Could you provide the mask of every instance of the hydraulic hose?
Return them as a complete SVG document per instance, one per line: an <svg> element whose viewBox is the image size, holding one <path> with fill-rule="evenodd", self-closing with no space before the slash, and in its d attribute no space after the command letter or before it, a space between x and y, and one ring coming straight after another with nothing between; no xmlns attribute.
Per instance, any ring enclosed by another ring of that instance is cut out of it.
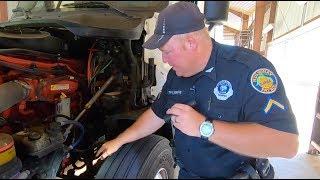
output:
<svg viewBox="0 0 320 180"><path fill-rule="evenodd" d="M69 146L70 149L74 149L80 142L84 136L84 129L83 125L79 122L71 120L61 120L60 122L63 127L63 125L67 125L72 124L78 126L81 131L81 133L79 137L74 143Z"/></svg>
<svg viewBox="0 0 320 180"><path fill-rule="evenodd" d="M55 120L61 124L61 126L68 125L72 124L78 126L81 131L81 133L79 137L74 143L69 146L70 149L72 149L76 147L80 142L84 136L84 130L85 132L83 125L79 122L71 120L71 118L65 115L61 114L58 114L54 115L47 117L45 121L46 121L51 118L59 117L63 117L64 119Z"/></svg>
<svg viewBox="0 0 320 180"><path fill-rule="evenodd" d="M69 146L70 149L72 149L76 147L80 142L82 139L84 135L84 128L82 124L80 122L74 121L68 116L61 114L56 114L49 116L43 121L45 122L50 121L48 120L54 118L58 117L61 117L65 119L60 119L55 121L58 122L59 122L61 126L63 126L71 124L78 126L81 132L80 136L74 143Z"/></svg>

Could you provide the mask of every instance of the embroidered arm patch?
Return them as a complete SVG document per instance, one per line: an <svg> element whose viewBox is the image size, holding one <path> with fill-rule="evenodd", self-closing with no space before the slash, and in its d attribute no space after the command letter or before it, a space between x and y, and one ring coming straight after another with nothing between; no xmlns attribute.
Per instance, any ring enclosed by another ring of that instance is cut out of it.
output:
<svg viewBox="0 0 320 180"><path fill-rule="evenodd" d="M274 73L270 70L266 68L260 68L253 72L251 76L251 84L254 89L259 92L265 94L270 94L274 93L277 89L278 82L276 77Z"/></svg>

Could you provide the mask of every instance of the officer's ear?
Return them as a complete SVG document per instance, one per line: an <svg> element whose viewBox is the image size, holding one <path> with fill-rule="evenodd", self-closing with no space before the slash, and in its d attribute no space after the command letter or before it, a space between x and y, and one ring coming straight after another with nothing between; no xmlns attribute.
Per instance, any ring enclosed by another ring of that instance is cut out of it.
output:
<svg viewBox="0 0 320 180"><path fill-rule="evenodd" d="M196 40L194 36L190 35L186 35L185 37L185 41L184 45L187 50L195 51L197 49L198 45Z"/></svg>

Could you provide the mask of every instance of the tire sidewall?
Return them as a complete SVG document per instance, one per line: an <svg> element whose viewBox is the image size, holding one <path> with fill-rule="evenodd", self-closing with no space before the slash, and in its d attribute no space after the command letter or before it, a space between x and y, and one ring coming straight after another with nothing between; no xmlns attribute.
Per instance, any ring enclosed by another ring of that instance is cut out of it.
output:
<svg viewBox="0 0 320 180"><path fill-rule="evenodd" d="M172 152L170 147L169 145L164 147L159 154L157 151L153 151L145 162L139 173L139 178L146 178L154 179L154 178L159 170L163 167L166 171L169 179L172 179L174 174L174 170L173 165L174 165L172 156Z"/></svg>

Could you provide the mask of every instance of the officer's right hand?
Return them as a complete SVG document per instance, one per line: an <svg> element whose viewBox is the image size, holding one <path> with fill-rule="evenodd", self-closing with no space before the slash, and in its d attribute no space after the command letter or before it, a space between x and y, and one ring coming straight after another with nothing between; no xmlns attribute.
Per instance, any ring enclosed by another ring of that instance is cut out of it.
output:
<svg viewBox="0 0 320 180"><path fill-rule="evenodd" d="M119 149L122 145L117 139L113 139L113 140L108 141L103 144L97 152L96 155L96 157L98 157L102 160L106 158L106 157L111 155Z"/></svg>

